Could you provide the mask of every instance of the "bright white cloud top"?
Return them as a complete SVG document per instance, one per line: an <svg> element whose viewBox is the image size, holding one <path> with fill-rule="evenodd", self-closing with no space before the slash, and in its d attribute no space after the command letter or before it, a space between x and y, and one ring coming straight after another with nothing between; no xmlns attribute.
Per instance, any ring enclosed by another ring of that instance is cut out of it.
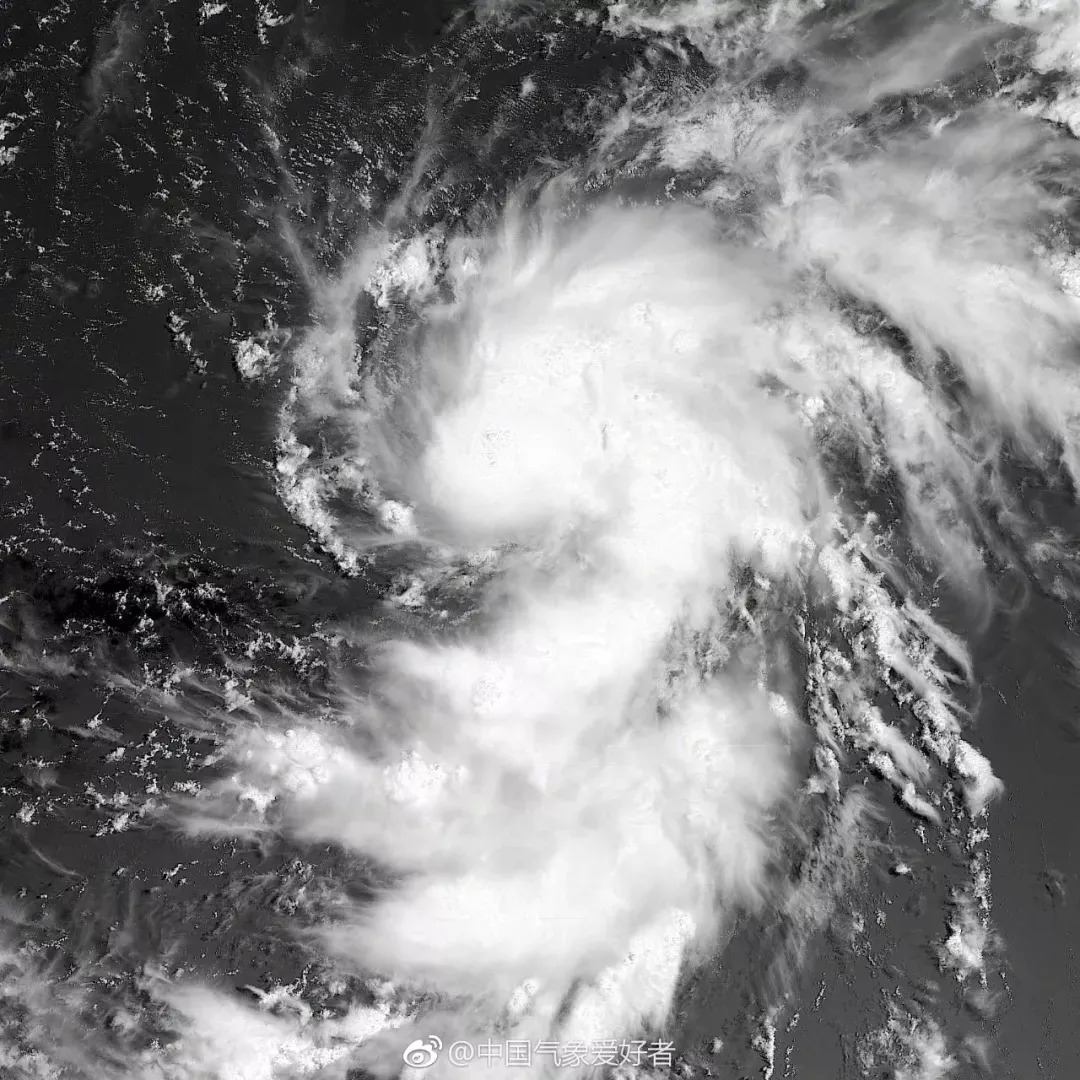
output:
<svg viewBox="0 0 1080 1080"><path fill-rule="evenodd" d="M884 101L969 77L1005 28L960 7L868 5L841 17L821 5L613 4L611 32L652 36L654 53L601 122L591 154L540 185L528 182L476 226L375 229L358 239L355 260L320 291L323 316L295 353L296 379L282 418L281 494L348 568L393 544L421 559L401 587L412 610L455 604L470 616L373 649L373 684L351 698L333 727L322 783L280 795L275 826L371 856L403 876L377 901L328 934L339 953L449 1001L420 1028L475 1039L499 1023L534 1038L614 1038L663 1025L684 960L711 946L733 913L774 897L768 867L782 816L810 790L841 801L838 761L852 757L888 780L908 809L934 823L982 813L1000 787L989 764L965 738L960 686L971 674L965 646L914 599L932 567L977 604L994 602L984 572L1033 540L1011 497L1005 456L1075 483L1078 307L1057 276L1069 242L1055 222L1068 205L1060 182L1076 164L1076 144L1001 98L874 112ZM352 314L366 292L399 313L398 331L359 351ZM281 753L260 731L241 738L244 779L275 789ZM784 63L797 87L770 97L757 79ZM619 188L625 174L669 177L644 195ZM897 727L873 703L889 690L908 712ZM505 1012L521 985L533 987L526 1007ZM942 788L942 766L963 798L957 806ZM817 767L808 782L801 774L811 742Z"/></svg>

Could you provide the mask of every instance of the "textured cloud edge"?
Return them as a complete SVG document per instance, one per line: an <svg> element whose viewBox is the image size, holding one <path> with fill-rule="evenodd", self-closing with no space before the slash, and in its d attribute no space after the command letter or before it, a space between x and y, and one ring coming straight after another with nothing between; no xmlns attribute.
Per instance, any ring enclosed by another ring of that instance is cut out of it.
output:
<svg viewBox="0 0 1080 1080"><path fill-rule="evenodd" d="M983 953L992 939L985 815L1001 784L965 734L972 670L967 644L933 616L937 588L954 589L980 615L995 606L994 572L1014 564L1067 598L1059 541L1018 503L1013 475L1023 467L1068 491L1076 487L1080 307L1068 292L1076 142L1034 116L1020 71L1071 62L1052 19L1006 5L862 5L856 15L826 5L621 2L576 15L643 43L641 63L571 125L591 133L584 153L526 176L466 218L438 220L442 181L423 142L412 182L358 234L353 254L332 278L309 271L315 320L293 331L281 360L293 375L279 419L279 495L347 572L396 574L383 632L352 628L366 662L334 672L333 707L319 714L272 688L228 706L220 755L229 775L179 809L185 829L201 835L278 835L339 848L378 865L387 882L362 903L340 897L335 918L310 936L345 969L383 980L375 1004L330 1021L273 1002L244 1007L215 991L148 977L145 993L172 1013L177 1034L167 1049L143 1049L136 1076L249 1077L401 1073L403 1048L420 1036L601 1042L663 1031L682 979L750 911L773 913L789 929L776 997L789 993L804 948L827 922L870 808L848 774L883 776L913 815L964 838L971 862L939 961L981 1001ZM899 1077L948 1076L961 1052L933 1020L914 1022L895 1012L862 1052L868 1068L890 1063ZM53 984L15 949L8 960L37 1025L23 1042L47 1044L59 1028ZM789 877L784 852L809 845L803 825L812 816L826 823L801 876ZM995 100L984 100L989 55L1014 77ZM179 720L196 722L182 686L163 703ZM71 1066L125 1076L133 1066L119 1057ZM517 5L485 5L493 20L536 17ZM440 1059L424 1075L462 1072ZM529 1069L480 1065L485 1075Z"/></svg>

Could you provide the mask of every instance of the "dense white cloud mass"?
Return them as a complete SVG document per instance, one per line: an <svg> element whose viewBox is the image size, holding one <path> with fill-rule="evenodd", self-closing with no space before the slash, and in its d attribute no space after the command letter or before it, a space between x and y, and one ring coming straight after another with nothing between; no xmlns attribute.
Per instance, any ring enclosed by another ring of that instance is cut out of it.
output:
<svg viewBox="0 0 1080 1080"><path fill-rule="evenodd" d="M391 1076L414 1037L612 1040L662 1030L686 964L711 952L739 913L773 903L793 929L791 960L828 920L868 811L840 782L843 761L886 778L912 813L968 833L1000 788L989 764L965 739L957 689L971 674L966 646L919 602L915 586L936 573L988 604L987 564L1031 540L1010 497L1003 457L1076 483L1080 309L1062 287L1075 143L1005 99L988 102L964 85L1004 26L963 6L866 4L834 15L827 3L623 2L607 7L608 33L645 36L651 50L611 107L598 100L590 152L553 176L521 182L502 205L464 225L419 224L431 193L416 182L384 220L362 230L340 275L313 282L317 320L289 346L294 380L280 419L278 484L283 500L349 572L392 558L411 632L366 637L368 667L339 673L334 715L316 719L293 707L235 709L224 753L234 773L188 811L192 831L277 831L374 860L389 881L370 901L345 902L319 938L343 965L388 979L423 1007L414 1021L386 1006L383 1033L362 1039L308 1020L303 1038L350 1049L309 1059L336 1076L352 1063ZM173 997L188 1026L160 1076L301 1076L294 1024L237 1006L229 1028L250 1041L248 1072L183 1055L217 1032L214 998ZM833 828L814 871L788 886L771 872L800 807L816 798L829 806ZM947 1076L956 1061L937 1027L906 1030L894 1016L871 1057L903 1043L898 1077ZM973 854L975 881L942 955L965 978L978 972L989 904L984 864ZM390 327L374 344L357 338L358 304ZM882 713L882 691L902 705L900 721ZM774 94L763 76L779 66L789 74ZM486 14L512 20L517 6L486 4ZM423 1075L457 1075L444 1059ZM647 197L622 184L646 177Z"/></svg>
<svg viewBox="0 0 1080 1080"><path fill-rule="evenodd" d="M415 310L419 328L357 366L350 317L324 320L301 351L283 436L283 494L349 566L366 542L319 510L328 494L359 496L392 533L433 553L406 593L414 609L466 571L472 617L464 625L376 648L374 687L351 705L318 785L282 799L284 828L370 855L406 875L377 902L328 935L335 949L394 978L465 1001L424 1022L475 1039L497 1020L532 1037L613 1038L663 1023L686 949L707 947L730 914L763 898L777 811L795 791L804 711L820 744L809 790L838 793L835 757L855 750L913 812L937 823L952 812L935 791L930 758L950 769L975 816L1000 789L987 762L962 738L951 670L968 671L965 647L911 600L888 552L901 535L974 596L990 599L982 576L987 556L1005 549L999 522L1010 506L1000 468L1004 444L1041 468L1056 445L1066 474L1076 479L1076 305L1053 272L1054 219L1067 207L1058 178L1076 161L1074 145L1003 102L934 107L906 123L870 112L883 98L920 91L977 64L1002 27L958 7L872 5L852 14L800 23L810 7L702 3L611 6L613 32L653 34L657 49L693 50L713 67L711 77L655 82L643 67L602 125L592 158L531 198L524 191L481 229L370 239L333 294L349 308L363 289L386 290ZM625 170L694 176L696 198L577 197L575 183ZM245 745L245 778L274 790L280 752L259 735ZM791 896L788 917L811 934L831 889L819 877ZM781 60L806 66L801 92L768 97L752 79ZM786 617L802 633L810 662L802 691L775 632ZM884 686L915 711L921 739L887 722L871 701ZM338 419L334 460L297 434L325 415ZM831 611L824 633L807 621L805 604ZM519 986L533 987L527 1009L504 1014ZM898 501L874 499L886 482Z"/></svg>
<svg viewBox="0 0 1080 1080"><path fill-rule="evenodd" d="M794 711L772 699L762 672L732 654L715 624L745 566L777 583L806 574L815 533L830 507L804 421L764 379L784 363L782 343L767 313L783 299L783 267L748 249L724 246L704 209L600 206L569 217L553 205L509 213L488 236L460 251L454 297L431 313L415 344L417 359L382 417L356 427L376 483L409 511L418 536L456 550L497 547L499 571L476 592L473 624L426 640L387 643L375 650L375 684L347 718L377 750L361 754L352 730L338 730L323 782L287 803L287 827L308 838L334 840L408 875L376 905L330 935L334 947L397 979L504 1006L526 981L537 988L517 1026L530 1035L609 1039L666 1016L686 946L710 941L725 909L757 901L769 852L770 811L793 784ZM277 748L257 735L247 746L245 777L270 784L280 762Z"/></svg>

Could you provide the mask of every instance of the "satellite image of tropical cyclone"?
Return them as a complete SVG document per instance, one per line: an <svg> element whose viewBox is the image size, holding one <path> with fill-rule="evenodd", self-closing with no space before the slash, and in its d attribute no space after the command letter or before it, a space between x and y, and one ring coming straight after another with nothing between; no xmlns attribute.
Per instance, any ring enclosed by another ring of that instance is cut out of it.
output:
<svg viewBox="0 0 1080 1080"><path fill-rule="evenodd" d="M2 0L0 24L0 1072L1 1080L1035 1080L1080 1078L1080 626L1080 0Z"/></svg>

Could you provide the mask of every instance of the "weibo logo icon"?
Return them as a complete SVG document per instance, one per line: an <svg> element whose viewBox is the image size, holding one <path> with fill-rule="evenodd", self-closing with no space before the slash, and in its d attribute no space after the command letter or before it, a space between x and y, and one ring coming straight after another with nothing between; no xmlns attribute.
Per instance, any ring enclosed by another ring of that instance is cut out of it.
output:
<svg viewBox="0 0 1080 1080"><path fill-rule="evenodd" d="M442 1040L437 1036L417 1039L410 1043L404 1050L402 1054L402 1060L409 1066L420 1069L426 1069L436 1062L443 1045Z"/></svg>

